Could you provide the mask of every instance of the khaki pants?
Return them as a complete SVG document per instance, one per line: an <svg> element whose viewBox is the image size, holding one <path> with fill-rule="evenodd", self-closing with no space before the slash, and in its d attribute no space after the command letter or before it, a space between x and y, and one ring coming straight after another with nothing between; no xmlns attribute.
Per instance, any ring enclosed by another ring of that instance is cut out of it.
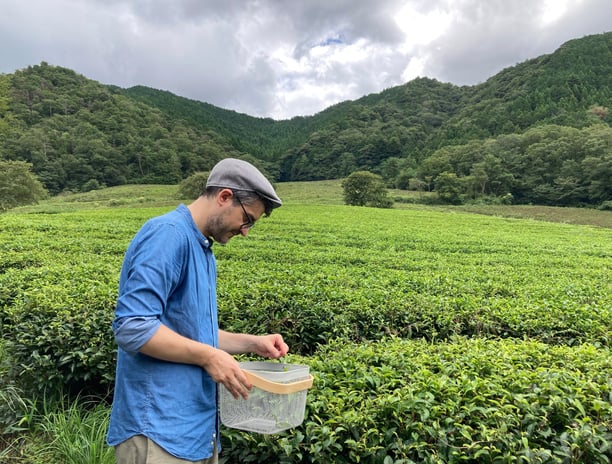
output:
<svg viewBox="0 0 612 464"><path fill-rule="evenodd" d="M215 445L213 457L207 459L196 461L189 461L177 458L167 452L153 441L146 437L141 435L136 435L115 447L116 464L183 464L187 463L200 464L218 464L217 446Z"/></svg>

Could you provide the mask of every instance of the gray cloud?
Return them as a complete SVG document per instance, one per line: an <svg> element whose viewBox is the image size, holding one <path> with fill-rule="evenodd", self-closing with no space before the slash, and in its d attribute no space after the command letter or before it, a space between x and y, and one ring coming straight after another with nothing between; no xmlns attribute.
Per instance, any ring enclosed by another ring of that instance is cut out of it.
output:
<svg viewBox="0 0 612 464"><path fill-rule="evenodd" d="M573 38L578 38L588 34L606 32L612 30L612 2L605 0L576 0L567 2L568 10L558 19L547 24L543 19L545 2L536 2L529 0L498 0L487 2L476 0L462 0L458 2L449 2L457 7L452 25L446 33L421 52L431 54L428 64L428 70L432 77L457 84L473 84L484 81L504 68L547 53L551 53L563 43Z"/></svg>
<svg viewBox="0 0 612 464"><path fill-rule="evenodd" d="M0 0L0 72L7 73L42 61L70 68L94 80L120 86L145 85L255 116L282 118L316 113L339 101L353 99L403 83L419 75L461 85L469 85L484 81L504 68L554 50L569 39L612 30L612 3L608 0L416 0L323 0L297 1L264 0L26 0Z"/></svg>

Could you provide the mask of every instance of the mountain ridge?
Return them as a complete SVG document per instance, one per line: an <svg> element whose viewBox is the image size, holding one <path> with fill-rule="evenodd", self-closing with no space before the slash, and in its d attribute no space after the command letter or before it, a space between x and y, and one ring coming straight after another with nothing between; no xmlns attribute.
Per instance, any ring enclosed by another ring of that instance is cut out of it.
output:
<svg viewBox="0 0 612 464"><path fill-rule="evenodd" d="M523 134L538 127L559 126L585 131L597 123L609 129L612 119L612 32L570 40L552 53L528 60L503 70L476 86L458 86L424 77L353 100L337 103L314 115L276 121L270 118L259 118L140 85L126 89L100 84L68 69L42 63L0 78L0 158L27 161L51 193L131 183L175 183L195 172L208 170L217 160L231 155L252 161L276 181L320 180L344 177L357 170L368 170L382 175L389 186L422 185L435 189L435 182L423 179L444 173L422 168L425 162L440 151L469 144L481 145L504 136ZM444 168L465 183L471 175L469 169L460 170L449 161ZM605 146L598 152L584 152L576 162L595 156L605 164L610 146ZM579 203L592 202L585 193L571 200ZM504 169L513 164L493 153ZM592 179L581 178L582 190L588 190ZM599 144L606 136L583 133L582 138L596 137ZM481 151L471 165L481 163L487 154ZM502 190L484 187L483 193L491 194ZM547 182L568 177L557 171L558 176ZM512 194L511 181L505 189ZM520 202L537 197L520 197ZM607 201L607 193L597 196Z"/></svg>

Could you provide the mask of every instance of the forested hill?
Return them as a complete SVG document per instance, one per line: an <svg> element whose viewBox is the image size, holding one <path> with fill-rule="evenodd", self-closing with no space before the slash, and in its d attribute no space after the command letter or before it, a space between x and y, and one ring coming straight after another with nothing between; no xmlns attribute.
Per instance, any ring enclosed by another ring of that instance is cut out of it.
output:
<svg viewBox="0 0 612 464"><path fill-rule="evenodd" d="M233 156L251 160L278 181L340 178L360 169L381 174L390 187L436 189L447 201L484 196L502 196L517 202L553 204L603 204L612 198L612 32L569 41L554 52L506 69L479 85L459 87L424 77L356 100L339 103L313 116L280 121L253 117L142 86L125 89L100 84L72 71L44 63L0 77L0 159L29 161L50 193L130 183L175 183L197 171L208 170L220 157Z"/></svg>
<svg viewBox="0 0 612 464"><path fill-rule="evenodd" d="M326 112L336 112L336 119L318 131L302 146L292 150L284 159L282 172L288 178L320 178L322 166L327 170L335 168L337 176L342 176L356 164L360 168L384 172L384 161L394 157L402 159L404 164L417 171L423 160L442 147L465 144L475 140L484 140L504 134L520 134L529 128L551 124L580 128L603 122L608 128L612 122L612 113L608 110L612 105L612 32L568 42L551 55L545 55L504 70L481 85L470 87L458 87L428 79L416 79L404 85L330 108Z"/></svg>

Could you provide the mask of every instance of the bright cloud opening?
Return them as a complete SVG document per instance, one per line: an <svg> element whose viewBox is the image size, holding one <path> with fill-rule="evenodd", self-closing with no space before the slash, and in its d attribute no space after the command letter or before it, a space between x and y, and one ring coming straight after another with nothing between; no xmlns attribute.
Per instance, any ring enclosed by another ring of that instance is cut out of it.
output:
<svg viewBox="0 0 612 464"><path fill-rule="evenodd" d="M451 15L440 10L436 9L427 14L418 13L410 4L406 4L394 18L397 24L405 34L405 44L410 48L415 45L426 45L442 35L451 23L452 19Z"/></svg>
<svg viewBox="0 0 612 464"><path fill-rule="evenodd" d="M546 25L554 22L564 15L568 9L568 5L572 0L544 0L544 11L542 17L542 22Z"/></svg>

